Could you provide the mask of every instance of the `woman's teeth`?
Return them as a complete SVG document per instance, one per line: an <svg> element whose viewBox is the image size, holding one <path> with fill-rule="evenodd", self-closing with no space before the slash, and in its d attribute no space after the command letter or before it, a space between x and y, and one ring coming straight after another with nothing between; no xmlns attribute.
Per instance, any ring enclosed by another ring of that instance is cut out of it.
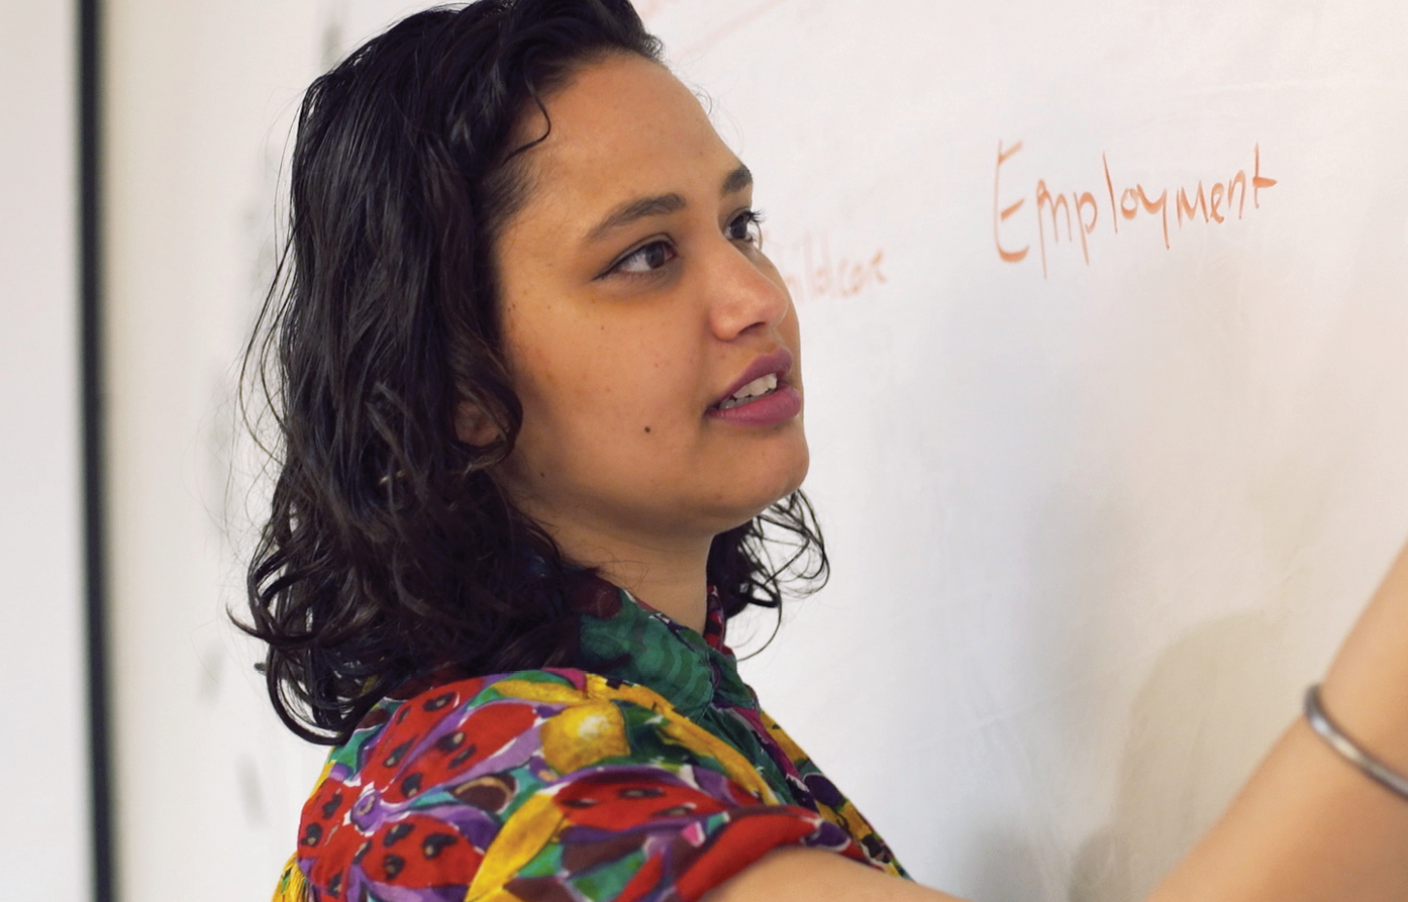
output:
<svg viewBox="0 0 1408 902"><path fill-rule="evenodd" d="M754 399L771 393L776 390L778 383L777 374L769 374L749 382L728 398L719 404L719 409L727 409L738 406Z"/></svg>

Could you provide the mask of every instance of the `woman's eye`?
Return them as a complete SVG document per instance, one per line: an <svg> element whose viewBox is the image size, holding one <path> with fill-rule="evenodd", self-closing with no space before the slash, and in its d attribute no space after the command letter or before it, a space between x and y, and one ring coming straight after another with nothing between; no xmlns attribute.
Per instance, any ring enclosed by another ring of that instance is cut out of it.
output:
<svg viewBox="0 0 1408 902"><path fill-rule="evenodd" d="M637 249L624 257L611 268L611 273L629 273L636 274L647 273L658 269L675 257L675 250L666 241L654 241Z"/></svg>
<svg viewBox="0 0 1408 902"><path fill-rule="evenodd" d="M728 225L728 236L730 240L747 242L761 248L762 241L760 227L763 220L761 212L752 209L741 212Z"/></svg>

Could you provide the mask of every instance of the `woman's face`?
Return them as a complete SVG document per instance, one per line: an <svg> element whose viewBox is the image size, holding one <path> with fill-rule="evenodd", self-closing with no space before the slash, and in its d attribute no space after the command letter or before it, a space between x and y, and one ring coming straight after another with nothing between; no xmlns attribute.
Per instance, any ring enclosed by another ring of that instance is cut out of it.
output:
<svg viewBox="0 0 1408 902"><path fill-rule="evenodd" d="M696 543L742 523L800 485L809 465L801 414L800 346L797 317L781 276L760 250L749 173L718 137L696 98L664 67L634 55L614 54L587 67L546 102L552 129L547 139L527 153L529 199L507 224L496 247L505 352L525 415L516 448L495 474L522 509L570 545L609 549L623 542L662 548ZM535 108L524 124L524 136L540 136L547 126ZM472 411L465 411L460 433L473 432Z"/></svg>

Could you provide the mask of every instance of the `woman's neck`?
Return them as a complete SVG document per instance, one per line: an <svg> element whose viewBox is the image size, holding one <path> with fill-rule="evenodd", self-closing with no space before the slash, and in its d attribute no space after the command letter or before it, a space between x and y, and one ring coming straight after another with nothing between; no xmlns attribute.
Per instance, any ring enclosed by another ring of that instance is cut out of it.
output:
<svg viewBox="0 0 1408 902"><path fill-rule="evenodd" d="M707 562L712 537L689 540L675 538L626 536L577 524L559 523L538 515L537 520L552 537L568 563L594 569L603 578L684 626L703 633L707 614Z"/></svg>
<svg viewBox="0 0 1408 902"><path fill-rule="evenodd" d="M672 561L657 559L650 563L640 559L600 561L593 564L604 579L630 592L634 597L666 615L682 625L701 633L704 629L707 612L707 588L704 563L707 559L707 549L704 558L698 565L678 566Z"/></svg>

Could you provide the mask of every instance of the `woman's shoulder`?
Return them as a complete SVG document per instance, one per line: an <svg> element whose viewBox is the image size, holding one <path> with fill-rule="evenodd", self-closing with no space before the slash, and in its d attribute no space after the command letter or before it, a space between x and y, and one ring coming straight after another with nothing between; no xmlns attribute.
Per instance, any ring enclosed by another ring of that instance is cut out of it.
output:
<svg viewBox="0 0 1408 902"><path fill-rule="evenodd" d="M333 750L318 786L304 807L295 865L285 874L281 899L303 899L304 884L317 891L308 898L362 899L393 888L397 899L437 899L450 886L460 895L540 878L563 885L593 871L598 881L629 880L661 844L687 835L691 861L705 837L727 835L735 842L802 843L840 849L848 843L813 813L786 809L750 763L732 747L679 714L663 697L646 687L574 669L543 669L473 677L442 673L403 685L376 705L345 744Z"/></svg>
<svg viewBox="0 0 1408 902"><path fill-rule="evenodd" d="M601 763L634 763L661 766L702 765L741 782L760 803L776 803L775 793L757 776L755 767L730 745L683 716L664 696L643 685L571 668L550 668L468 677L448 670L407 682L381 700L358 725L348 742L332 750L321 784L359 787L359 794L396 804L409 803L481 773L505 774L523 770L535 777L559 776Z"/></svg>

